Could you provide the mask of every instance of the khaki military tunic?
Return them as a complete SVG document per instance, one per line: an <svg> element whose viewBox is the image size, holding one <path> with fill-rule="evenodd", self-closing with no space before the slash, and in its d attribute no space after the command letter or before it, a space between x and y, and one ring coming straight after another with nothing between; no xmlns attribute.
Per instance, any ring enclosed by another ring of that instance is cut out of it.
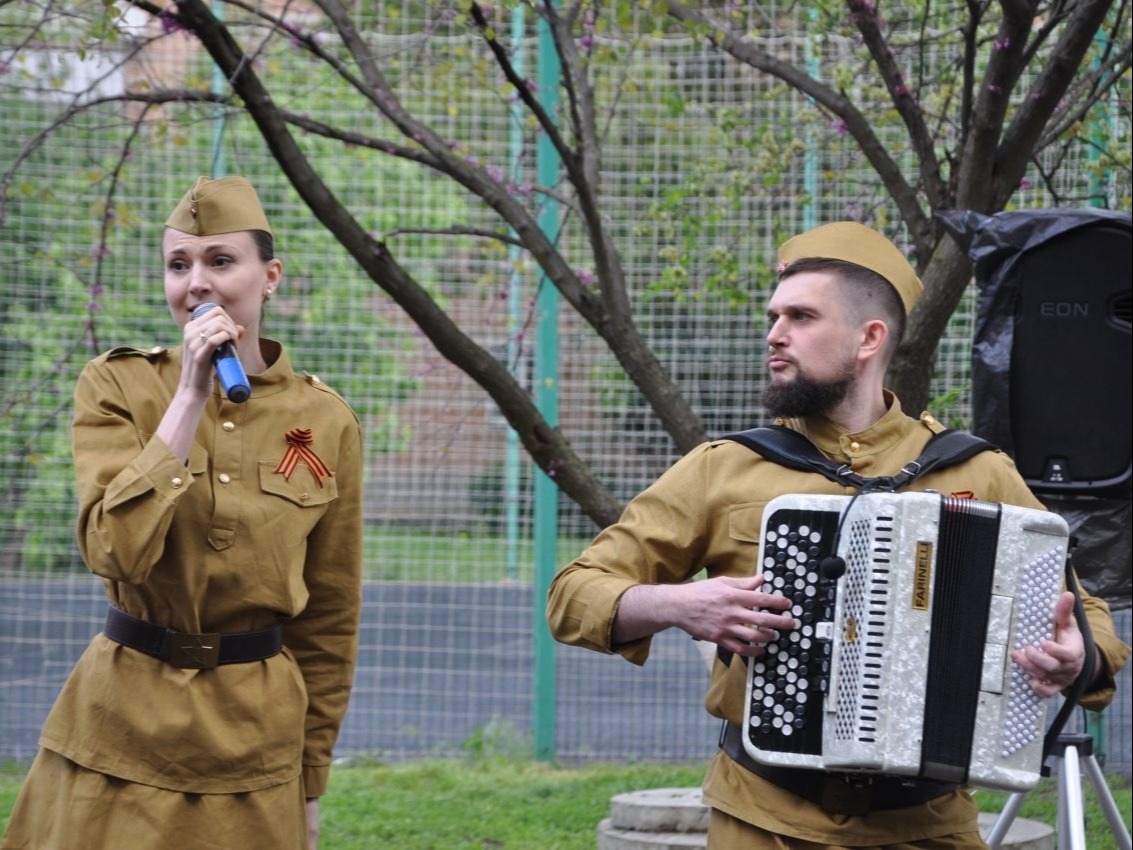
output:
<svg viewBox="0 0 1133 850"><path fill-rule="evenodd" d="M550 588L547 612L550 629L558 641L620 656L642 665L650 654L650 638L614 647L610 638L620 595L637 584L683 583L704 570L708 577L753 575L755 569L764 507L773 497L790 493L849 495L854 491L812 473L792 470L768 461L735 441L719 440L697 446L630 502L619 521L601 532L584 552L557 575ZM963 790L922 805L859 816L835 815L758 777L718 752L705 781L705 799L711 806L768 831L813 842L860 846L881 845L974 831L977 809ZM822 417L784 423L808 436L830 459L847 464L864 478L896 474L905 463L919 455L932 434L944 428L927 414L917 421L903 414L898 401L888 393L889 410L883 418L865 431L850 434ZM1028 489L1008 456L1000 452L984 452L961 464L922 477L910 489L930 490L1038 509L1043 507ZM1084 600L1104 670L1097 687L1083 702L1098 709L1113 699L1113 676L1130 651L1116 636L1106 603L1088 596ZM746 667L737 655L727 667L717 660L704 704L711 714L742 725Z"/></svg>
<svg viewBox="0 0 1133 850"><path fill-rule="evenodd" d="M99 635L94 637L64 686L42 730L41 747L70 761L81 770L159 791L219 795L245 801L263 790L278 822L300 831L294 838L303 847L303 798L325 793L333 749L348 702L357 650L361 568L362 443L359 422L347 403L315 377L295 374L280 344L263 341L267 371L251 378L252 397L243 404L230 403L218 390L208 402L186 465L154 434L176 388L181 370L181 350L114 349L86 365L75 390L73 448L80 506L76 539L87 567L104 580L109 602L132 616L188 633L241 632L284 623L284 652L270 659L200 670L180 669ZM294 429L310 430L308 448L322 464L296 461L289 475L276 470L291 448L286 437ZM51 799L41 786L54 766L39 771L39 759L24 785L28 800ZM7 842L17 831L17 822L37 819L17 808ZM175 803L169 813L192 819L191 811Z"/></svg>

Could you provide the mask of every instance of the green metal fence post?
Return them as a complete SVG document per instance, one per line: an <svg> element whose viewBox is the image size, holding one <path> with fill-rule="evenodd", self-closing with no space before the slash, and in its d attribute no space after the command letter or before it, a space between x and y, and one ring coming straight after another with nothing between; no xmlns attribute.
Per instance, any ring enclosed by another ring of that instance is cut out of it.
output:
<svg viewBox="0 0 1133 850"><path fill-rule="evenodd" d="M217 178L224 176L225 172L225 165L223 147L223 138L226 120L225 108L219 104L214 107L212 120L213 134L213 144L211 176ZM227 89L227 80L219 66L214 63L212 69L211 86L214 94L223 95ZM213 2L212 11L218 21L224 21L224 7L222 2Z"/></svg>
<svg viewBox="0 0 1133 850"><path fill-rule="evenodd" d="M535 533L535 576L533 600L535 665L534 738L536 760L551 761L555 756L555 733L556 683L555 646L545 619L545 601L549 587L557 569L558 489L552 478L540 471L536 474L534 515ZM536 300L536 344L534 386L536 405L550 426L558 427L558 298L556 288L541 275ZM545 20L538 21L538 61L537 80L539 97L546 112L553 117L557 113L561 68L549 26ZM544 133L538 137L536 155L537 178L540 185L553 187L558 181L561 160L550 141ZM548 195L543 202L539 218L540 229L554 240L559 228L559 210L557 202Z"/></svg>

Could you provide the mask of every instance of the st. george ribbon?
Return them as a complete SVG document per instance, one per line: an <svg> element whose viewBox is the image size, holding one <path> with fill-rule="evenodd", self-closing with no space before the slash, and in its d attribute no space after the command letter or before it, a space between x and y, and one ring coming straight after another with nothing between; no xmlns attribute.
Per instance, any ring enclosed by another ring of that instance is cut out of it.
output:
<svg viewBox="0 0 1133 850"><path fill-rule="evenodd" d="M236 403L242 403L251 396L251 388L236 351L235 347L231 341L225 341L219 345L213 354L212 359L218 378L225 393L229 400ZM192 318L197 319L218 306L214 303L204 301L192 310Z"/></svg>

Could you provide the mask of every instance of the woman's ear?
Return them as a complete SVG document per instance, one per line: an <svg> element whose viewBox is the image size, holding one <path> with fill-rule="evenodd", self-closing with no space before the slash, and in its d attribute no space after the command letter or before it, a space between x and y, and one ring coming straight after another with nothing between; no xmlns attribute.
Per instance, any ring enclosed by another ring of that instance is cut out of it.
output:
<svg viewBox="0 0 1133 850"><path fill-rule="evenodd" d="M268 301L276 290L281 282L283 269L282 262L277 258L273 258L267 262L265 278L262 294L263 301Z"/></svg>

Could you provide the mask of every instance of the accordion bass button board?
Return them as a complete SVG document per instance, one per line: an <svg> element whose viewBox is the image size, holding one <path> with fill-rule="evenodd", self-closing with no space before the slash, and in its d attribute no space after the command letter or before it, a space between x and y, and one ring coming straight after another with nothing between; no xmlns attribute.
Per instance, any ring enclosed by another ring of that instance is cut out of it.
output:
<svg viewBox="0 0 1133 850"><path fill-rule="evenodd" d="M765 577L764 590L788 597L799 628L782 632L761 657L749 659L743 735L746 752L763 764L856 773L895 775L1012 791L1030 790L1040 778L1047 701L1032 692L1028 675L1009 658L1012 650L1053 637L1053 605L1062 588L1070 535L1065 520L1050 512L927 493L863 493L856 496L785 495L768 502L764 512L757 571ZM828 568L834 554L842 560L840 575Z"/></svg>

